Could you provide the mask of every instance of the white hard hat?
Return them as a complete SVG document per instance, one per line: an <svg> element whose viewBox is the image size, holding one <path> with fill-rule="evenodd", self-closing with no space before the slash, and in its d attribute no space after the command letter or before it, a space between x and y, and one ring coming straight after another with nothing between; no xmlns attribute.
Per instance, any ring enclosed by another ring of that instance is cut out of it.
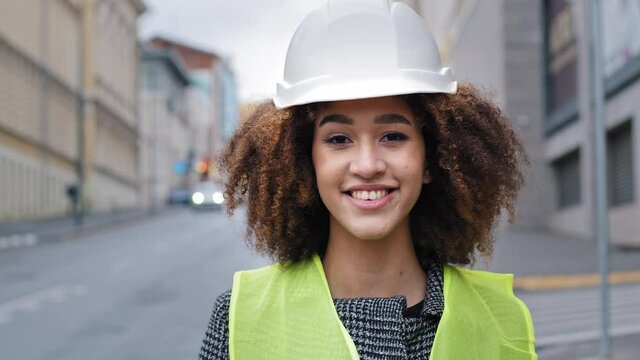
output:
<svg viewBox="0 0 640 360"><path fill-rule="evenodd" d="M292 39L287 52L283 80L278 82L273 102L277 108L316 102L357 99L416 93L456 93L457 86L448 67L442 67L439 52L433 36L421 17L405 4L384 0L328 0L326 5L313 11L302 21Z"/></svg>

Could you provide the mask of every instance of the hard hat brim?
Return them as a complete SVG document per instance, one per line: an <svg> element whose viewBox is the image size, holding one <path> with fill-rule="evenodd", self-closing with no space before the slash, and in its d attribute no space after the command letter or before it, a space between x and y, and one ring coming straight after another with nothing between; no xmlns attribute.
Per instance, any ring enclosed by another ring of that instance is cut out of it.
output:
<svg viewBox="0 0 640 360"><path fill-rule="evenodd" d="M442 68L439 73L419 70L402 70L393 74L379 75L374 78L370 77L347 76L343 75L339 76L340 80L336 81L336 75L316 77L294 85L290 85L284 82L277 82L276 94L273 99L276 108L281 109L293 106L319 102L351 100L418 93L455 93L457 89L457 82L452 79L450 68Z"/></svg>

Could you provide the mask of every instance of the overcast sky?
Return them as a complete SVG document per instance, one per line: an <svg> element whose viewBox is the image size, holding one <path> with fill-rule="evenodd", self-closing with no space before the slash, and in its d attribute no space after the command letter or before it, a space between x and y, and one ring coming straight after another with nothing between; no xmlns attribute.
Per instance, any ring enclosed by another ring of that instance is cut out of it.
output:
<svg viewBox="0 0 640 360"><path fill-rule="evenodd" d="M308 12L324 3L323 0L145 0L148 9L139 22L141 38L146 39L156 34L169 36L217 53L228 60L236 75L241 101L259 101L272 96L275 89L275 83L282 75L284 58L289 41L299 23Z"/></svg>

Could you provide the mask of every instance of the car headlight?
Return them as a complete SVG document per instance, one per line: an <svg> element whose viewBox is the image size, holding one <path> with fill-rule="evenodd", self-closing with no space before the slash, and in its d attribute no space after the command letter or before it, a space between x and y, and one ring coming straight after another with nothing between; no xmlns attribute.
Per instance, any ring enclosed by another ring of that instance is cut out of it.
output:
<svg viewBox="0 0 640 360"><path fill-rule="evenodd" d="M193 203L197 205L199 205L203 203L205 199L205 197L203 193L201 192L195 192L192 196L191 198Z"/></svg>
<svg viewBox="0 0 640 360"><path fill-rule="evenodd" d="M212 197L213 202L217 204L221 204L224 202L224 198L223 193L218 191L219 192L215 192Z"/></svg>

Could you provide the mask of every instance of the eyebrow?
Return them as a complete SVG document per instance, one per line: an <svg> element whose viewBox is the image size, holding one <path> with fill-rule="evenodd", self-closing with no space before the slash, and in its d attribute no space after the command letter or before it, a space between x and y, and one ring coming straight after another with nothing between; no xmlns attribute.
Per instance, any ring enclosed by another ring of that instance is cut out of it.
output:
<svg viewBox="0 0 640 360"><path fill-rule="evenodd" d="M351 125L354 123L353 119L344 115L336 114L330 114L332 115L325 116L319 123L318 127L320 127L327 123L334 122L332 123L337 123Z"/></svg>
<svg viewBox="0 0 640 360"><path fill-rule="evenodd" d="M391 114L385 114L378 116L374 119L374 123L377 124L390 124L399 123L404 124L411 125L411 122L405 117L401 115L397 114L389 113Z"/></svg>
<svg viewBox="0 0 640 360"><path fill-rule="evenodd" d="M374 124L392 124L397 123L411 125L411 122L405 117L401 115L397 114L390 113L377 116L374 120ZM353 119L347 116L338 114L332 114L324 117L319 123L318 127L320 127L327 123L331 122L349 125L353 125L354 121Z"/></svg>

